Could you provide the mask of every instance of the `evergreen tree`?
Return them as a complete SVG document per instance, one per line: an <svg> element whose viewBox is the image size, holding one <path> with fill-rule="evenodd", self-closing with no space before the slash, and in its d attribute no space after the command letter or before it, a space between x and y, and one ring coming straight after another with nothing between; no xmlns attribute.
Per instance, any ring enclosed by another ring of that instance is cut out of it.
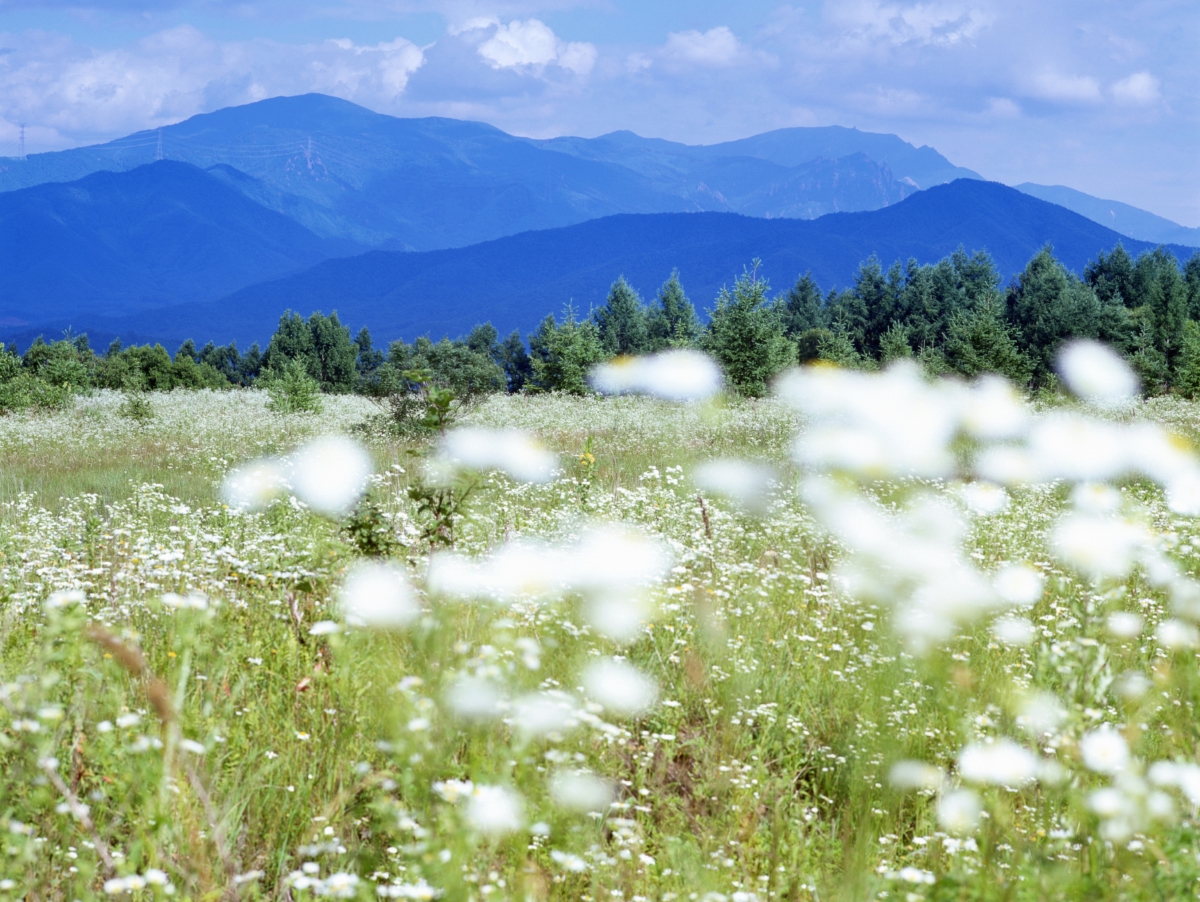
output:
<svg viewBox="0 0 1200 902"><path fill-rule="evenodd" d="M592 319L595 324L601 346L608 356L645 354L649 349L646 310L638 294L621 276L611 287L605 304L593 312Z"/></svg>
<svg viewBox="0 0 1200 902"><path fill-rule="evenodd" d="M766 304L769 285L756 277L757 259L754 272L746 272L736 281L732 292L722 289L700 345L716 358L732 386L741 393L752 396L761 396L766 392L769 381L784 368L796 361L796 346L785 336L782 322L775 307Z"/></svg>
<svg viewBox="0 0 1200 902"><path fill-rule="evenodd" d="M193 363L199 363L199 353L196 348L194 341L189 338L182 343L175 353L174 360L179 361L181 357L186 357L192 360Z"/></svg>
<svg viewBox="0 0 1200 902"><path fill-rule="evenodd" d="M809 271L802 275L784 297L780 312L785 333L792 341L798 341L802 334L820 328L825 325L825 315L820 288Z"/></svg>
<svg viewBox="0 0 1200 902"><path fill-rule="evenodd" d="M841 329L836 327L831 330L824 330L818 349L818 359L823 362L847 369L874 369L874 361L859 352L847 333Z"/></svg>
<svg viewBox="0 0 1200 902"><path fill-rule="evenodd" d="M698 341L701 329L694 307L685 294L677 270L673 270L670 277L659 290L656 303L652 306L647 315L648 350L657 351L672 347L693 347Z"/></svg>
<svg viewBox="0 0 1200 902"><path fill-rule="evenodd" d="M1182 347L1177 363L1173 384L1174 391L1186 399L1193 400L1200 396L1200 324L1190 320L1185 324Z"/></svg>
<svg viewBox="0 0 1200 902"><path fill-rule="evenodd" d="M318 369L316 375L324 392L342 393L352 391L355 385L357 372L356 367L358 348L353 342L349 329L341 323L335 310L328 318L319 312L314 312L307 321L312 338L312 346Z"/></svg>
<svg viewBox="0 0 1200 902"><path fill-rule="evenodd" d="M1188 295L1188 315L1190 319L1200 321L1200 250L1189 258L1184 268L1184 279Z"/></svg>
<svg viewBox="0 0 1200 902"><path fill-rule="evenodd" d="M882 363L886 364L895 360L911 358L913 354L908 338L908 329L897 321L893 321L880 339L880 359Z"/></svg>
<svg viewBox="0 0 1200 902"><path fill-rule="evenodd" d="M548 317L539 328L539 353L532 358L534 384L541 390L583 394L589 391L587 376L591 369L607 355L601 342L599 329L593 321L578 322L573 312L569 309L562 325L555 324L553 317Z"/></svg>
<svg viewBox="0 0 1200 902"><path fill-rule="evenodd" d="M1119 303L1130 307L1139 306L1134 288L1134 262L1120 242L1108 256L1101 251L1096 261L1089 262L1084 271L1084 281L1091 286L1102 303Z"/></svg>
<svg viewBox="0 0 1200 902"><path fill-rule="evenodd" d="M1141 381L1143 394L1148 395L1158 395L1164 390L1169 376L1168 362L1162 351L1156 346L1154 330L1147 321L1142 323L1134 341L1134 349L1129 358L1130 365Z"/></svg>
<svg viewBox="0 0 1200 902"><path fill-rule="evenodd" d="M299 313L287 310L282 316L264 354L263 364L265 368L281 373L287 361L297 359L303 361L310 376L319 381L321 374L320 364L315 353L312 332L308 324Z"/></svg>
<svg viewBox="0 0 1200 902"><path fill-rule="evenodd" d="M1019 349L997 303L986 303L969 312L959 311L951 322L944 346L944 357L949 367L968 378L972 378L986 372L999 373L1018 385L1026 385L1032 376L1033 366L1028 358Z"/></svg>
<svg viewBox="0 0 1200 902"><path fill-rule="evenodd" d="M514 330L503 343L500 348L501 356L501 365L505 373L508 391L511 393L520 392L533 376L533 369L532 362L518 331Z"/></svg>
<svg viewBox="0 0 1200 902"><path fill-rule="evenodd" d="M1092 289L1066 270L1046 246L1033 258L1010 289L1006 300L1008 317L1017 331L1017 343L1033 364L1033 379L1039 385L1050 379L1054 357L1063 341L1072 337L1097 338L1100 324L1100 305Z"/></svg>
<svg viewBox="0 0 1200 902"><path fill-rule="evenodd" d="M363 326L354 341L357 351L356 367L360 380L370 380L385 360L384 353L374 348L372 337L367 327Z"/></svg>
<svg viewBox="0 0 1200 902"><path fill-rule="evenodd" d="M239 360L237 368L237 378L230 380L235 384L246 386L253 384L259 377L263 368L263 355L259 345L256 341Z"/></svg>

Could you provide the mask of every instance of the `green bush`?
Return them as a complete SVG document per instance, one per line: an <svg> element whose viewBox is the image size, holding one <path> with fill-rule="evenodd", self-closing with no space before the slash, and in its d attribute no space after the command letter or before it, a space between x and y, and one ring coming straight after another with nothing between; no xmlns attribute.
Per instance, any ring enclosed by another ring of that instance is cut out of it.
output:
<svg viewBox="0 0 1200 902"><path fill-rule="evenodd" d="M0 413L11 413L29 409L38 410L64 409L73 393L69 387L51 384L25 372L20 372L0 384Z"/></svg>
<svg viewBox="0 0 1200 902"><path fill-rule="evenodd" d="M320 393L320 384L309 373L304 360L300 358L289 359L278 369L267 369L261 380L269 395L268 408L277 412L286 414L307 412L318 413L322 408Z"/></svg>

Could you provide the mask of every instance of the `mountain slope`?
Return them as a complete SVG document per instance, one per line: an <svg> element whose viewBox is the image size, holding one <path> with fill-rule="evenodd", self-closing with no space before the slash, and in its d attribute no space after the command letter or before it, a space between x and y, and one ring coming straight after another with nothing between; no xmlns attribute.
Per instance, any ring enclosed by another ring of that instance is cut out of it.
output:
<svg viewBox="0 0 1200 902"><path fill-rule="evenodd" d="M560 229L525 233L466 248L414 254L372 252L358 257L327 261L304 273L246 288L215 304L178 306L118 320L94 320L92 328L184 338L249 341L268 339L284 309L338 311L344 322L368 325L379 340L463 334L478 322L489 320L502 330L531 330L547 312L560 313L569 301L582 314L602 302L612 281L621 274L649 298L675 266L698 309L710 308L721 285L729 285L755 257L776 291L787 289L802 271L811 270L824 289L851 284L859 263L875 253L885 264L910 258L932 263L963 245L968 251L987 249L1006 278L1018 272L1044 244L1051 243L1062 262L1079 272L1099 251L1112 249L1123 237L1071 212L998 184L974 180L961 180L918 193L895 206L872 212L829 215L816 220L770 220L718 213L615 216ZM1126 248L1136 254L1152 246L1125 239ZM1177 256L1190 256L1191 248L1175 248Z"/></svg>
<svg viewBox="0 0 1200 902"><path fill-rule="evenodd" d="M361 247L320 238L287 217L260 206L221 179L181 162L159 162L124 173L98 172L70 184L51 184L0 194L0 296L8 325L89 314L121 314L152 306L213 299L251 283L302 270L335 255L362 251Z"/></svg>
<svg viewBox="0 0 1200 902"><path fill-rule="evenodd" d="M1115 201L1097 198L1064 186L1048 186L1031 183L1023 183L1013 187L1022 192L1051 203L1058 204L1123 234L1140 240L1158 243L1200 246L1200 228L1189 228L1135 207Z"/></svg>
<svg viewBox="0 0 1200 902"><path fill-rule="evenodd" d="M515 137L485 124L446 119L404 119L378 114L343 100L316 94L277 98L196 116L177 124L102 145L28 157L28 161L0 160L0 192L52 181L71 181L98 170L122 171L154 160L159 153L206 169L222 164L255 177L246 195L321 235L405 250L462 246L530 229L551 228L623 212L729 211L753 215L811 217L834 211L873 209L897 202L921 185L972 172L957 169L930 148L917 149L895 137L840 129L790 129L724 145L696 147L621 133L591 139L569 138L540 141Z"/></svg>

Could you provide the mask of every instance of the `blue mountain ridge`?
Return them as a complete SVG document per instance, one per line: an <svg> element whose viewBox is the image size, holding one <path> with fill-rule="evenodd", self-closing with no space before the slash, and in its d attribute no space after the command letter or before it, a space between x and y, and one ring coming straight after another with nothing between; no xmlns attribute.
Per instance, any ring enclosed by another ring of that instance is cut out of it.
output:
<svg viewBox="0 0 1200 902"><path fill-rule="evenodd" d="M211 174L184 163L165 161L121 173L98 172L68 184L52 183L0 194L0 323L10 326L78 315L121 315L152 307L191 301L209 301L251 283L301 271L328 257L361 252L365 248L340 239L321 238L284 215L265 208L228 183L229 173Z"/></svg>
<svg viewBox="0 0 1200 902"><path fill-rule="evenodd" d="M1153 245L1126 238L1079 215L997 183L962 179L915 194L897 205L871 212L831 214L815 220L771 220L719 213L618 215L558 229L528 232L468 247L417 253L370 252L356 257L329 260L302 273L245 288L216 303L176 305L128 317L83 319L74 326L103 334L139 333L169 340L266 341L284 310L337 312L345 324L369 326L378 341L462 335L480 322L491 321L503 334L515 328L527 333L548 313L561 314L568 303L582 316L603 302L611 282L623 274L648 300L675 267L698 310L710 309L719 290L733 281L754 258L761 258L759 273L780 293L809 269L824 289L851 285L859 264L874 254L886 265L911 258L932 264L962 245L967 251L987 250L1006 279L1017 274L1040 248L1049 243L1063 263L1078 273L1096 255L1121 243L1134 255L1152 249ZM1182 260L1196 249L1178 246L1168 248Z"/></svg>
<svg viewBox="0 0 1200 902"><path fill-rule="evenodd" d="M930 148L915 148L896 137L835 128L788 129L730 144L696 147L619 132L593 139L569 138L541 141L509 135L487 124L439 118L405 119L379 114L337 98L314 94L275 98L192 117L184 122L95 146L0 161L0 191L77 179L98 170L123 171L154 161L159 154L204 168L222 165L251 175L256 182L238 183L254 199L318 234L391 249L426 250L467 245L527 230L563 226L618 213L718 211L809 218L835 211L874 209L897 202L920 187L973 173L954 166Z"/></svg>

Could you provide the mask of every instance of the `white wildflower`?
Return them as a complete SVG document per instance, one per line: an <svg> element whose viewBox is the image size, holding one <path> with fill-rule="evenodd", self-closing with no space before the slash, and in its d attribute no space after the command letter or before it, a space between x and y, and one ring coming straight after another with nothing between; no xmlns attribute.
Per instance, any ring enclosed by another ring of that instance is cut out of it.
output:
<svg viewBox="0 0 1200 902"><path fill-rule="evenodd" d="M420 615L421 609L408 582L404 569L396 564L376 562L359 562L350 570L338 591L338 602L347 623L354 626L397 628L408 626Z"/></svg>

